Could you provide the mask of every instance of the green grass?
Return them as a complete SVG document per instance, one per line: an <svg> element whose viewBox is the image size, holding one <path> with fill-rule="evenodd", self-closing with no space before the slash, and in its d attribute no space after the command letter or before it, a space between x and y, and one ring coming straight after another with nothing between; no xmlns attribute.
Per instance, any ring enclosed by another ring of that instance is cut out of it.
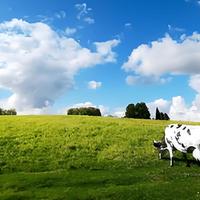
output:
<svg viewBox="0 0 200 200"><path fill-rule="evenodd" d="M120 119L97 117L69 116L0 116L0 200L37 199L48 199L52 200L69 199L156 199L200 199L200 167L194 162L189 169L186 164L182 159L182 155L178 152L174 155L177 159L174 167L170 169L169 165L168 154L164 155L166 159L158 160L157 153L152 144L153 139L162 139L164 128L171 121Z"/></svg>

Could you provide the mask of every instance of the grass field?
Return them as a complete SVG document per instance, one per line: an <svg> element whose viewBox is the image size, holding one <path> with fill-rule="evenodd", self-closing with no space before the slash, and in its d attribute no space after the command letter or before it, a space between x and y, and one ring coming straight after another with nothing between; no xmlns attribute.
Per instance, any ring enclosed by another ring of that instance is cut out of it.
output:
<svg viewBox="0 0 200 200"><path fill-rule="evenodd" d="M71 199L122 199L126 200L131 199L172 199L189 200L200 199L200 166L195 162L188 168L182 159L182 155L178 152L175 154L176 160L174 168L169 167L168 153L163 160L158 160L157 153L153 147L152 143L153 139L162 139L164 127L171 121L120 119L97 117L69 116L0 116L0 200L11 200L48 199L52 200Z"/></svg>

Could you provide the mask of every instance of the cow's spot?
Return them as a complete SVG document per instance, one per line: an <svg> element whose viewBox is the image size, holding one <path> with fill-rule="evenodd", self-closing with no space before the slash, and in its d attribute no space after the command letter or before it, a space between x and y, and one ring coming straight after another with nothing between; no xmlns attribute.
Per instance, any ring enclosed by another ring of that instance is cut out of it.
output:
<svg viewBox="0 0 200 200"><path fill-rule="evenodd" d="M170 128L174 127L174 125L171 125Z"/></svg>
<svg viewBox="0 0 200 200"><path fill-rule="evenodd" d="M184 131L186 129L186 125L183 129Z"/></svg>
<svg viewBox="0 0 200 200"><path fill-rule="evenodd" d="M182 125L183 124L178 124L177 127L177 129L181 127Z"/></svg>
<svg viewBox="0 0 200 200"><path fill-rule="evenodd" d="M166 137L166 141L173 149L173 145L171 141L167 138Z"/></svg>
<svg viewBox="0 0 200 200"><path fill-rule="evenodd" d="M187 131L187 132L190 136L191 134L191 132L189 128Z"/></svg>
<svg viewBox="0 0 200 200"><path fill-rule="evenodd" d="M185 148L184 144L182 144L182 147Z"/></svg>
<svg viewBox="0 0 200 200"><path fill-rule="evenodd" d="M181 136L180 132L181 131L177 132L177 136L180 137Z"/></svg>

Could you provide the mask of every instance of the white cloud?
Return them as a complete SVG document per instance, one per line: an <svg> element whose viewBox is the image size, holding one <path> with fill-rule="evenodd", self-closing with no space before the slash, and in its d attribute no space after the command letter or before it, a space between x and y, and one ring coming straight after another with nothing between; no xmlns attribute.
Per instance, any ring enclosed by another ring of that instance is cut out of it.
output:
<svg viewBox="0 0 200 200"><path fill-rule="evenodd" d="M200 121L200 96L198 93L191 105L187 105L183 97L179 96L172 97L172 98L170 101L162 99L158 99L152 102L148 103L147 104L148 107L152 118L155 118L156 106L162 112L167 113L172 120L192 121Z"/></svg>
<svg viewBox="0 0 200 200"><path fill-rule="evenodd" d="M92 12L92 8L88 8L86 3L81 3L83 4L76 4L75 7L78 11L77 18L78 20L82 20L87 23L90 24L94 24L95 22L95 21L92 17L88 16L90 12L91 10Z"/></svg>
<svg viewBox="0 0 200 200"><path fill-rule="evenodd" d="M125 116L125 108L123 107L118 107L120 108L115 108L113 112L111 112L111 115L115 117L121 118Z"/></svg>
<svg viewBox="0 0 200 200"><path fill-rule="evenodd" d="M131 86L135 85L140 84L146 85L154 83L163 84L167 83L167 82L171 81L172 78L171 77L163 78L153 77L155 76L149 77L141 76L137 75L133 76L134 75L128 75L126 78L126 83Z"/></svg>
<svg viewBox="0 0 200 200"><path fill-rule="evenodd" d="M95 43L97 50L96 52L83 47L76 41L72 38L68 38L63 35L61 36L45 23L31 23L18 19L14 19L0 24L0 86L12 92L12 94L6 101L6 106L15 107L18 111L23 112L24 110L39 109L50 107L58 97L65 93L73 87L74 77L80 69L91 67L96 65L115 61L116 54L111 49L118 44L113 45L113 40L100 43ZM99 46L103 46L107 43L107 53L99 52Z"/></svg>
<svg viewBox="0 0 200 200"><path fill-rule="evenodd" d="M198 94L193 101L191 106L186 105L184 98L180 96L174 97L172 99L172 103L170 108L169 115L170 115L172 119L176 120L193 121L200 121L200 95Z"/></svg>
<svg viewBox="0 0 200 200"><path fill-rule="evenodd" d="M66 17L66 12L62 10L60 11L55 13L55 17L58 19L65 19Z"/></svg>
<svg viewBox="0 0 200 200"><path fill-rule="evenodd" d="M194 33L190 36L182 35L179 41L173 40L168 34L163 38L153 42L149 45L143 44L134 49L128 59L128 61L123 64L122 68L127 72L131 72L135 75L142 76L148 78L153 78L158 79L167 74L174 75L185 74L192 75L198 73L200 74L200 34Z"/></svg>
<svg viewBox="0 0 200 200"><path fill-rule="evenodd" d="M124 26L127 28L132 28L132 24L128 22L127 24L126 22Z"/></svg>
<svg viewBox="0 0 200 200"><path fill-rule="evenodd" d="M94 24L95 22L95 20L93 18L89 17L85 17L83 20L89 24Z"/></svg>
<svg viewBox="0 0 200 200"><path fill-rule="evenodd" d="M174 40L168 35L156 41L154 41L149 44L143 44L134 49L128 59L128 61L123 64L122 68L127 72L132 73L132 75L127 76L126 80L127 84L132 85L139 83L148 84L153 82L164 83L169 81L173 76L182 75L189 75L189 86L197 92L195 100L193 101L191 105L186 105L184 98L180 96L173 97L171 101L162 100L166 103L162 106L158 104L161 103L156 101L148 104L150 108L152 116L155 116L155 107L157 106L162 109L168 113L171 119L183 120L196 121L200 121L200 55L200 34L194 32L191 36L182 35L179 40ZM170 25L169 27L171 30L172 28Z"/></svg>
<svg viewBox="0 0 200 200"><path fill-rule="evenodd" d="M169 24L168 26L168 30L171 32L185 32L185 29L184 28L176 27L173 26Z"/></svg>
<svg viewBox="0 0 200 200"><path fill-rule="evenodd" d="M120 40L114 39L109 41L103 42L96 42L94 43L96 46L98 54L99 52L102 56L103 55L106 57L106 61L109 62L115 62L116 60L116 53L112 51L112 48L116 47L120 42Z"/></svg>
<svg viewBox="0 0 200 200"><path fill-rule="evenodd" d="M51 23L54 19L55 18L44 15L37 15L36 17L40 22L47 23ZM24 18L25 20L28 18Z"/></svg>
<svg viewBox="0 0 200 200"><path fill-rule="evenodd" d="M65 29L65 34L68 36L70 36L74 35L77 31L77 29L76 28L72 28L68 27Z"/></svg>
<svg viewBox="0 0 200 200"><path fill-rule="evenodd" d="M158 108L160 112L167 113L169 113L170 105L171 107L171 102L163 99L161 98L159 99L158 99L152 102L148 103L147 102L147 106L151 115L151 118L155 118L156 107L157 108Z"/></svg>
<svg viewBox="0 0 200 200"><path fill-rule="evenodd" d="M88 14L88 11L89 11L87 7L87 4L85 3L81 3L83 4L76 4L75 7L79 12L78 11L77 19L79 19L80 21L81 17L82 17Z"/></svg>
<svg viewBox="0 0 200 200"><path fill-rule="evenodd" d="M196 75L191 76L189 82L189 86L193 89L200 94L200 74L196 74Z"/></svg>
<svg viewBox="0 0 200 200"><path fill-rule="evenodd" d="M89 81L88 84L88 88L91 89L96 90L96 89L101 87L102 86L102 82L93 81Z"/></svg>

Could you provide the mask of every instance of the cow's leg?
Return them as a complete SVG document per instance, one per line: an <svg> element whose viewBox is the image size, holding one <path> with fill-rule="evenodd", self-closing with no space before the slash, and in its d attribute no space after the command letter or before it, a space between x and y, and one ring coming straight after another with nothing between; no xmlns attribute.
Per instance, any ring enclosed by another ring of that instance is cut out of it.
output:
<svg viewBox="0 0 200 200"><path fill-rule="evenodd" d="M158 157L161 161L162 157L162 151L159 151Z"/></svg>
<svg viewBox="0 0 200 200"><path fill-rule="evenodd" d="M161 147L160 151L159 149L159 154L158 155L159 159L162 159L162 152L168 149L167 147L163 148Z"/></svg>
<svg viewBox="0 0 200 200"><path fill-rule="evenodd" d="M172 168L173 164L173 151L171 147L168 148L168 149L170 157L170 165Z"/></svg>
<svg viewBox="0 0 200 200"><path fill-rule="evenodd" d="M170 165L172 168L173 164L173 145L171 141L172 140L169 140L166 136L165 138L165 142L167 146L166 148L169 152L170 158Z"/></svg>

